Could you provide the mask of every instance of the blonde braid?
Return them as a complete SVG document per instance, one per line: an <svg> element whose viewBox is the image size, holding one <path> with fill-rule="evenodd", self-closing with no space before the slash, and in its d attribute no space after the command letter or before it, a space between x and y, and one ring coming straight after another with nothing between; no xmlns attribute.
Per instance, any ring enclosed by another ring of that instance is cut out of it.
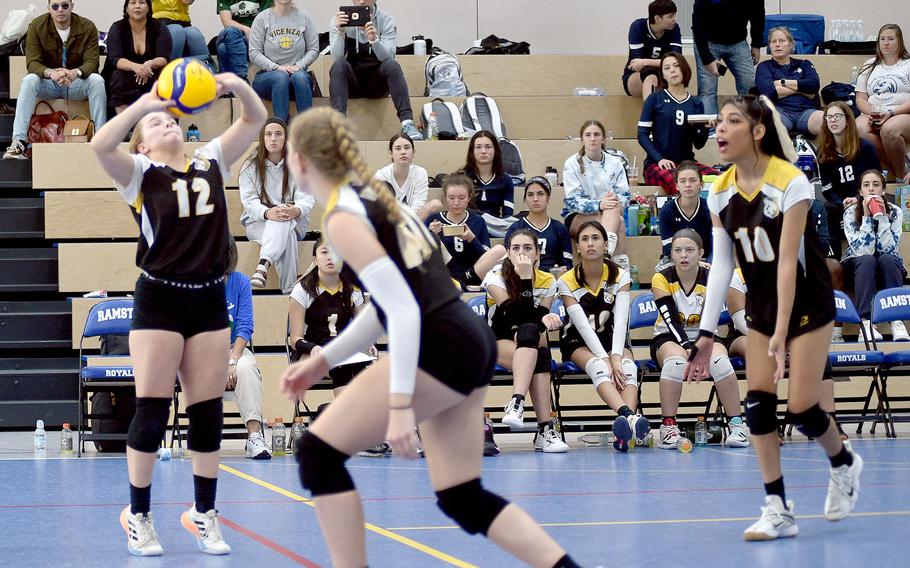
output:
<svg viewBox="0 0 910 568"><path fill-rule="evenodd" d="M401 221L401 215L399 203L390 190L379 181L370 170L359 151L354 137L348 124L338 113L330 115L330 123L334 130L339 152L348 166L349 170L355 174L363 185L369 185L376 195L377 200L386 212L388 220L395 224Z"/></svg>

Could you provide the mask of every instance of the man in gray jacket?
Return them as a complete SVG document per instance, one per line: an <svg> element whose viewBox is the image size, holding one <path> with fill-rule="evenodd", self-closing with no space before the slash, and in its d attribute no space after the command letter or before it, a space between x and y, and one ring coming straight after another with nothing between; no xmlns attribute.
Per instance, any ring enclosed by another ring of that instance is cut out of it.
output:
<svg viewBox="0 0 910 568"><path fill-rule="evenodd" d="M375 0L354 0L352 4L371 7L371 19L365 26L349 26L348 15L340 11L334 16L330 30L330 45L333 62L330 73L330 95L332 107L346 115L348 98L353 97L381 98L391 94L399 119L402 124L401 131L415 140L421 140L422 136L414 124L408 89L401 67L395 60L397 31L394 17L378 8Z"/></svg>

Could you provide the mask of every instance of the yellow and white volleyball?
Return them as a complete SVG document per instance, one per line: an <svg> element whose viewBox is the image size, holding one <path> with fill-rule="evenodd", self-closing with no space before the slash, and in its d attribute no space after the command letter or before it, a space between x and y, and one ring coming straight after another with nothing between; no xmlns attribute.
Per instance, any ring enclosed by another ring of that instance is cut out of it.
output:
<svg viewBox="0 0 910 568"><path fill-rule="evenodd" d="M159 77L157 85L158 97L173 100L176 106L169 108L170 112L178 117L197 113L205 109L216 99L217 85L214 76L206 66L197 60L180 58L171 62L164 67Z"/></svg>

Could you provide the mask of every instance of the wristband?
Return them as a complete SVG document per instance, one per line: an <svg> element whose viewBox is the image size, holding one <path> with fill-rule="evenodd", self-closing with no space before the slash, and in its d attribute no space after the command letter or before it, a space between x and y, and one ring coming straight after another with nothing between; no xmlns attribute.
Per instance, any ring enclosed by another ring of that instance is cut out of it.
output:
<svg viewBox="0 0 910 568"><path fill-rule="evenodd" d="M712 332L707 330L701 329L699 329L698 336L699 338L704 337L710 338L710 339L714 340L715 336L716 335Z"/></svg>
<svg viewBox="0 0 910 568"><path fill-rule="evenodd" d="M299 339L295 344L294 348L298 355L298 356L305 355L309 356L316 344L311 342L308 342L303 339Z"/></svg>
<svg viewBox="0 0 910 568"><path fill-rule="evenodd" d="M529 279L520 279L520 295L525 298L533 298L533 277Z"/></svg>

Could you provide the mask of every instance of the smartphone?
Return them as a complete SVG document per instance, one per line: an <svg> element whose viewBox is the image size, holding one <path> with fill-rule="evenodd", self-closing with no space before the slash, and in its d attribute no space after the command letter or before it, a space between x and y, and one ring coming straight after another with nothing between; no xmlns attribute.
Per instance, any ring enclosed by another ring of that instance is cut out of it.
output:
<svg viewBox="0 0 910 568"><path fill-rule="evenodd" d="M366 25L370 20L370 6L340 6L339 10L348 16L348 27L361 27Z"/></svg>
<svg viewBox="0 0 910 568"><path fill-rule="evenodd" d="M443 231L443 235L447 237L459 237L464 235L465 229L465 225L461 224L456 225L445 225L442 227Z"/></svg>
<svg viewBox="0 0 910 568"><path fill-rule="evenodd" d="M717 66L718 74L719 76L723 76L727 73L728 69L726 66L719 62L718 62Z"/></svg>

